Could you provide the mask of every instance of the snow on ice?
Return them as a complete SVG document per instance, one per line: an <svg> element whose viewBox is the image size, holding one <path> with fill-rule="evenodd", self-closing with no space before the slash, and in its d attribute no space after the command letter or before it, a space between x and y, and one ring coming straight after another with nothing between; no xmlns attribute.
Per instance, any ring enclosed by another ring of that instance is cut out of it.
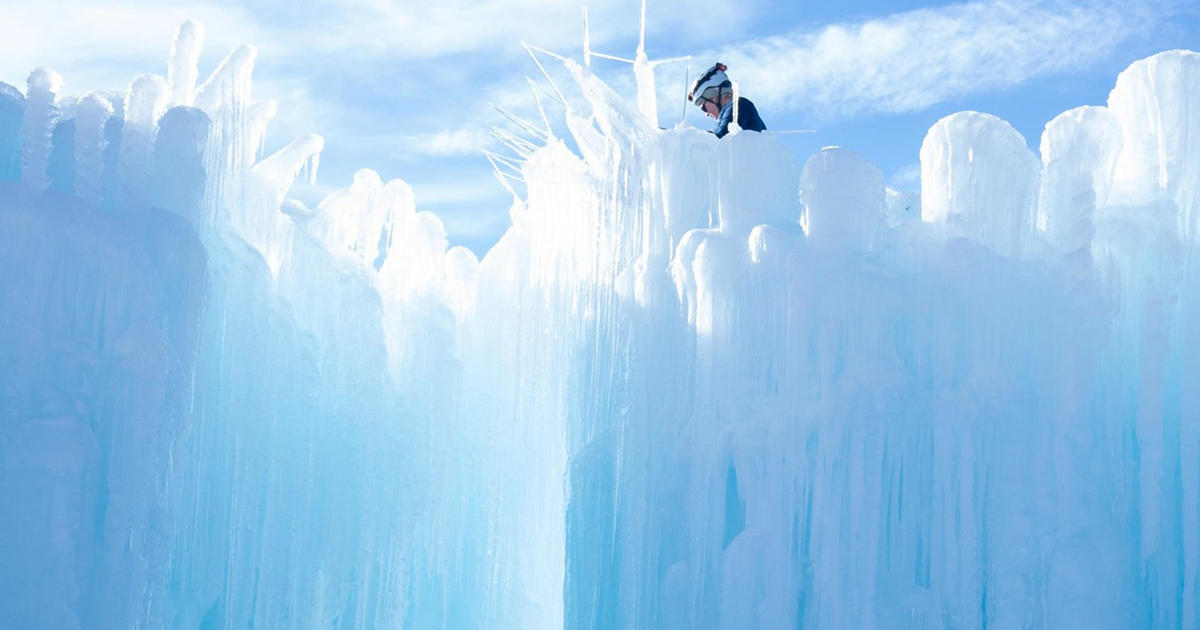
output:
<svg viewBox="0 0 1200 630"><path fill-rule="evenodd" d="M492 158L514 194L511 228L482 259L449 243L439 218L417 210L411 188L368 171L312 209L286 195L295 177L315 169L323 140L305 136L261 159L263 136L277 105L252 99L253 47L235 49L203 84L196 69L204 31L192 22L181 27L166 75L134 78L125 95L67 95L56 72L35 69L25 90L0 86L0 627L49 628L1189 628L1200 626L1200 160L1200 54L1172 50L1135 63L1118 77L1106 107L1080 107L1049 121L1037 152L1003 119L967 111L934 124L921 147L921 197L889 190L871 162L847 148L825 148L802 163L770 133L711 134L684 126L666 131L579 64L530 49L555 79L546 128L530 124L505 138L516 156ZM637 84L653 93L653 73L641 55Z"/></svg>

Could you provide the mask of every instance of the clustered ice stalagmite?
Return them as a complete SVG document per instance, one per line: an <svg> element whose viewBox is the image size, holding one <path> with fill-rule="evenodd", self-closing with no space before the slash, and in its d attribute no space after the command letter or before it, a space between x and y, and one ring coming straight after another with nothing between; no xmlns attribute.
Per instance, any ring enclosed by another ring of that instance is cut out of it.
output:
<svg viewBox="0 0 1200 630"><path fill-rule="evenodd" d="M35 70L25 93L0 84L0 601L5 621L15 627L94 628L523 628L1194 628L1200 621L1200 300L1196 272L1200 135L1200 55L1174 50L1138 62L1121 74L1106 106L1074 109L1048 123L1037 156L1006 122L981 113L958 113L934 124L921 148L921 198L887 190L876 167L849 149L825 148L801 164L769 134L738 133L721 140L687 127L663 132L586 69L567 60L558 67L566 139L551 130L518 164L525 193L514 198L511 229L482 259L449 244L440 219L418 210L410 187L365 171L313 209L285 196L295 177L321 153L322 139L308 135L260 160L262 138L276 106L250 98L254 48L238 48L197 87L201 28L182 26L166 77L137 77L124 97L67 97L55 72Z"/></svg>

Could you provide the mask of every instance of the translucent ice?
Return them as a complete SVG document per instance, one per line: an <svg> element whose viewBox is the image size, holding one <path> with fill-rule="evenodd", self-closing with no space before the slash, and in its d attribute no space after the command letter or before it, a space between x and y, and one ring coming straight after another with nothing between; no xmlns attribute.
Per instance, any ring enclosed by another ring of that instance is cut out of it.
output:
<svg viewBox="0 0 1200 630"><path fill-rule="evenodd" d="M1200 55L1175 51L1137 62L1119 77L1107 106L1073 109L1048 122L1036 155L1008 123L983 113L961 112L937 122L921 145L921 191L888 190L877 167L851 148L829 147L800 160L768 133L660 130L639 102L625 101L580 63L553 62L568 137L534 133L506 163L525 184L509 210L514 224L483 258L449 244L445 228L404 183L364 170L313 208L287 195L296 178L315 171L324 140L310 134L269 150L262 145L278 105L250 97L255 49L239 47L197 88L200 27L181 26L166 77L138 77L122 97L65 97L53 71L35 70L25 94L0 84L0 626L23 628L976 628L1195 628L1200 621L1200 313L1196 263ZM645 87L655 78L644 64L633 69Z"/></svg>
<svg viewBox="0 0 1200 630"><path fill-rule="evenodd" d="M47 173L51 146L51 135L54 121L55 99L62 86L62 77L52 70L40 68L32 72L29 78L21 130L21 142L22 148L20 165L23 181L33 189L45 189L49 184Z"/></svg>

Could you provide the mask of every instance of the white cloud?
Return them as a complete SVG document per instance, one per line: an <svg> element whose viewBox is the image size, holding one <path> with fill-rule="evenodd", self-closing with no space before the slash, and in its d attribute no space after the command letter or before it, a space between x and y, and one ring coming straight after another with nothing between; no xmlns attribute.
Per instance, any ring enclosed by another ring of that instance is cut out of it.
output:
<svg viewBox="0 0 1200 630"><path fill-rule="evenodd" d="M452 130L444 130L433 134L414 136L408 139L407 145L413 152L427 155L444 156L466 155L477 153L491 142L491 138L487 132L475 127Z"/></svg>
<svg viewBox="0 0 1200 630"><path fill-rule="evenodd" d="M277 0L191 0L167 3L156 0L124 0L118 5L90 0L0 0L0 79L22 87L33 67L51 66L63 73L69 95L96 89L123 89L135 74L164 71L174 28L187 17L199 20L208 28L201 77L236 44L253 43L261 48L254 95L281 101L271 140L276 145L302 133L318 132L329 140L324 172L345 174L362 165L418 181L437 169L445 180L466 179L463 156L489 145L487 128L507 123L487 105L492 102L535 121L539 117L522 75L538 76L518 45L521 39L579 58L583 24L578 0L454 0L422 4L406 0L315 0L299 4ZM1094 62L1131 37L1156 25L1153 11L1169 0L1150 0L1126 7L1111 0L984 0L754 39L733 47L723 44L746 37L747 19L768 3L750 0L733 10L727 0L693 0L684 8L650 0L648 48L651 57L672 56L711 46L719 53L697 55L690 74L718 58L728 63L747 96L774 110L806 110L824 116L917 110L960 95L1005 87ZM590 3L593 49L628 56L636 39L640 0L613 0ZM419 185L419 201L443 206L483 204L490 194L504 196L479 157L473 185ZM686 110L700 126L709 123L682 101L685 67L671 65L658 71L662 124L670 126ZM625 65L601 61L598 71L632 96ZM547 100L552 120L558 106Z"/></svg>
<svg viewBox="0 0 1200 630"><path fill-rule="evenodd" d="M67 93L106 89L123 89L133 77L124 68L136 65L141 73L154 72L165 73L167 59L176 27L188 18L197 18L207 27L206 52L209 56L222 56L238 44L271 42L271 36L256 25L243 10L203 1L169 4L150 2L129 2L116 6L103 6L83 0L63 0L49 3L0 2L0 79L24 89L26 77L34 67L53 67L63 73Z"/></svg>
<svg viewBox="0 0 1200 630"><path fill-rule="evenodd" d="M434 3L396 2L392 0L340 0L342 21L338 28L322 28L309 33L309 43L333 50L360 50L386 51L412 58L428 58L458 53L505 48L516 52L520 41L551 48L561 48L563 53L576 53L582 45L583 33L582 3L575 0L450 0ZM649 2L647 21L649 46L653 45L653 35L665 34L687 41L698 42L724 39L744 27L756 1L745 1L733 12L726 0L692 0L684 11L668 4ZM589 3L589 20L593 46L603 46L617 38L634 39L638 33L640 0L622 0ZM629 55L632 51L608 51Z"/></svg>
<svg viewBox="0 0 1200 630"><path fill-rule="evenodd" d="M828 118L866 112L894 113L919 110L939 102L984 90L1012 87L1033 78L1085 66L1111 53L1118 44L1146 31L1162 15L1153 2L1137 6L1109 1L1065 2L1058 0L986 0L933 9L918 10L865 21L828 26L818 31L801 31L751 41L722 50L719 54L742 84L744 93L774 109L807 110Z"/></svg>

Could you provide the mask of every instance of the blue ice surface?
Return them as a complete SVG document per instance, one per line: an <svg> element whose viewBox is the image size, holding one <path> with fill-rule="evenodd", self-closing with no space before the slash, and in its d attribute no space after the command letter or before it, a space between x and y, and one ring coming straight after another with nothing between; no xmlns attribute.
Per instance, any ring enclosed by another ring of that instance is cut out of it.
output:
<svg viewBox="0 0 1200 630"><path fill-rule="evenodd" d="M1136 63L1120 76L1107 107L1070 110L1048 125L1037 156L1005 121L969 111L938 122L923 144L921 197L886 189L878 169L850 149L824 149L801 164L768 133L734 133L720 141L694 128L660 132L578 65L556 69L560 88L589 103L592 119L564 121L572 146L552 140L520 160L525 188L512 207L514 226L482 260L449 245L438 217L418 211L410 187L367 171L313 209L286 196L293 179L316 162L320 138L301 138L264 158L257 147L272 109L249 98L253 50L235 50L203 89L160 81L136 81L125 103L82 125L46 74L25 93L0 84L0 628L1195 628L1200 621L1200 301L1196 273L1200 178L1200 110L1191 87L1200 81L1200 55L1176 50ZM171 67L194 63L195 30L186 31ZM98 182L97 198L79 198L80 184Z"/></svg>

